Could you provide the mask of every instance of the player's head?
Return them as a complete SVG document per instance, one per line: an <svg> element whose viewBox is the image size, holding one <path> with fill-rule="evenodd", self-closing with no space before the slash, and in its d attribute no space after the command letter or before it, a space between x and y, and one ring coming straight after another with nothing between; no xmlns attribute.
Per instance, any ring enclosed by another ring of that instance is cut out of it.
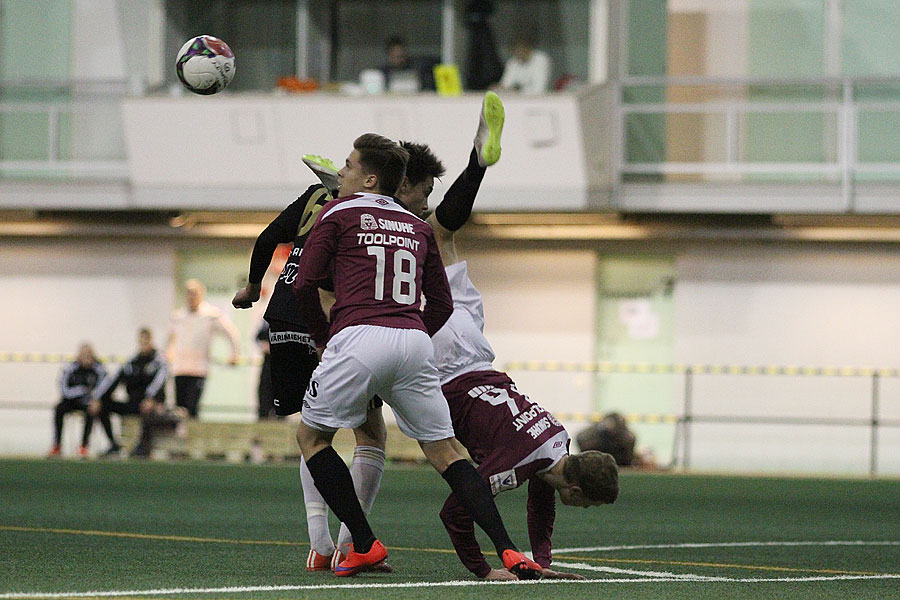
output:
<svg viewBox="0 0 900 600"><path fill-rule="evenodd" d="M562 503L566 505L585 507L614 503L618 495L618 472L615 460L610 454L597 451L588 451L567 456L563 469L563 474L567 485L558 489Z"/></svg>
<svg viewBox="0 0 900 600"><path fill-rule="evenodd" d="M206 290L205 286L198 280L194 279L190 279L185 282L185 297L189 310L193 312L197 310L204 299L205 298Z"/></svg>
<svg viewBox="0 0 900 600"><path fill-rule="evenodd" d="M385 137L372 133L367 133L354 140L354 149L347 158L344 165L338 173L339 195L341 197L360 192L367 192L391 196L395 194L403 179L409 154L395 142Z"/></svg>
<svg viewBox="0 0 900 600"><path fill-rule="evenodd" d="M405 207L419 217L423 218L427 209L428 198L434 187L434 180L444 175L445 167L427 145L403 141L399 144L409 153L405 178L396 193L397 198L402 202Z"/></svg>
<svg viewBox="0 0 900 600"><path fill-rule="evenodd" d="M94 350L91 344L85 342L79 345L78 351L76 357L78 363L82 366L87 367L93 365L96 361Z"/></svg>
<svg viewBox="0 0 900 600"><path fill-rule="evenodd" d="M138 330L138 340L139 352L144 353L151 351L154 347L151 329L143 327Z"/></svg>

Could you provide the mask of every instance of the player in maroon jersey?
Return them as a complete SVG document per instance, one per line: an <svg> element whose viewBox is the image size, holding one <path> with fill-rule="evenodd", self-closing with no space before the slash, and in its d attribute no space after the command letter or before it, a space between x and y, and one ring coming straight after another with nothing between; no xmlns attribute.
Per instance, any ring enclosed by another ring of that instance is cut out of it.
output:
<svg viewBox="0 0 900 600"><path fill-rule="evenodd" d="M465 262L459 260L454 241L455 232L467 221L487 166L499 159L499 137L504 118L503 108L498 97L488 94L485 99L481 122L469 164L428 219L433 228L446 269L455 309L445 325L432 339L443 392L449 405L456 438L466 447L478 466L478 472L490 485L493 494L517 487L528 480L528 529L534 558L542 567L544 578L582 578L578 575L557 572L551 569L551 537L555 515L555 492L559 492L562 504L585 507L613 503L618 495L617 467L611 455L595 451L569 456L569 436L563 427L552 415L520 393L507 374L493 370L494 353L483 333L484 319L482 297L469 279ZM451 493L440 514L462 563L475 575L488 579L507 579L508 572L491 569L479 548L471 519L457 497ZM496 142L496 152L489 154L483 150L492 137Z"/></svg>
<svg viewBox="0 0 900 600"><path fill-rule="evenodd" d="M306 463L323 498L351 532L354 547L334 571L337 576L348 576L384 562L388 551L374 535L356 496L349 470L330 444L337 429L359 427L365 420L368 401L377 395L393 408L401 431L419 441L427 460L442 474L466 510L491 538L506 568L521 578L539 578L541 568L516 549L504 527L488 486L455 448L449 411L441 393L430 337L439 330L453 310L450 292L431 227L385 194L394 194L403 180L408 153L396 143L374 134L366 134L354 141L354 148L339 173L340 197L324 206L306 242L293 288L302 312L307 315L309 332L323 357L307 388L297 435ZM335 299L329 322L320 306L318 288L326 281L333 283Z"/></svg>
<svg viewBox="0 0 900 600"><path fill-rule="evenodd" d="M296 275L299 258L316 216L325 204L333 199L331 193L321 183L312 186L278 215L257 238L251 256L248 283L235 294L232 304L239 309L250 308L260 297L262 281L279 243L292 243L291 253L275 285L264 316L268 324L274 398L276 415L287 416L300 411L305 390L318 361L316 350L307 331L304 316L298 309L290 287ZM360 501L367 513L379 489L384 469L386 431L380 408L381 404L377 399L371 405L367 422L354 429L356 444L350 468ZM300 473L310 546L306 562L307 571L333 570L340 558L329 530L327 505L315 486L304 461L300 461ZM320 176L321 165L313 161L316 157L304 157L304 162Z"/></svg>

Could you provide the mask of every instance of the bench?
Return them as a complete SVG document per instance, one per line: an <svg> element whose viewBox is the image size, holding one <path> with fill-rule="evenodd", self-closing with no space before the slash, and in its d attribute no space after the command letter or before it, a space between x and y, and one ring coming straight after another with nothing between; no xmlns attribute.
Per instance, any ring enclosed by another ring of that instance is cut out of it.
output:
<svg viewBox="0 0 900 600"><path fill-rule="evenodd" d="M280 462L300 459L300 452L295 437L297 422L293 420L268 420L244 423L200 421L195 419L186 421L183 436L169 431L155 434L151 459L164 460L190 459L197 460L224 460L230 462ZM424 458L416 442L402 434L396 424L388 424L387 453L388 460L404 462L423 462ZM121 436L123 447L130 451L139 440L140 418L127 417L122 419ZM352 432L348 430L341 430L335 435L334 446L338 453L347 458L351 457L355 443Z"/></svg>

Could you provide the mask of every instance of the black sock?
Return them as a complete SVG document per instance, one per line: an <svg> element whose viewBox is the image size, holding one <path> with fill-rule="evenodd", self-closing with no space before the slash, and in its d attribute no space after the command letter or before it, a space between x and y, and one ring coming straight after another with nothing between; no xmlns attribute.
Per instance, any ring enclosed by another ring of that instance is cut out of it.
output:
<svg viewBox="0 0 900 600"><path fill-rule="evenodd" d="M111 443L112 450L113 449L120 447L115 438L113 431L109 414L105 411L101 411L100 415L100 419L102 427L108 438Z"/></svg>
<svg viewBox="0 0 900 600"><path fill-rule="evenodd" d="M473 148L469 163L465 170L461 173L446 192L441 202L435 209L435 215L438 221L442 226L450 231L456 231L464 225L470 216L475 199L487 167L481 167L477 161L477 152Z"/></svg>
<svg viewBox="0 0 900 600"><path fill-rule="evenodd" d="M507 549L516 549L506 530L487 483L482 479L474 467L464 458L451 464L442 475L458 498L477 524L486 532L494 544L498 555L502 558L503 551Z"/></svg>
<svg viewBox="0 0 900 600"><path fill-rule="evenodd" d="M376 538L359 503L350 472L346 465L333 448L329 446L310 457L306 462L317 488L333 512L348 528L352 535L354 551L364 553L369 551Z"/></svg>

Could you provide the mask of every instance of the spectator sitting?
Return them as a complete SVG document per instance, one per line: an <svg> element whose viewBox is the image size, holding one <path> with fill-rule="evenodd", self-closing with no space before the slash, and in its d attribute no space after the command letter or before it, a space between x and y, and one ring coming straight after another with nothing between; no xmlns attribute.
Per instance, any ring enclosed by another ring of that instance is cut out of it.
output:
<svg viewBox="0 0 900 600"><path fill-rule="evenodd" d="M165 409L165 385L168 375L167 367L154 346L151 331L146 327L140 329L138 335L138 352L129 362L121 366L115 374L107 377L95 390L89 409L89 415L98 416L111 445L105 455L110 456L118 454L121 448L113 433L110 417L112 413L123 415L142 415L141 439L131 454L139 456L149 455L154 430L162 426L173 425L180 421L174 413L168 413ZM124 384L128 399L124 402L114 401L113 394L120 384Z"/></svg>
<svg viewBox="0 0 900 600"><path fill-rule="evenodd" d="M61 439L64 416L69 412L76 411L83 411L85 416L81 444L77 454L82 457L87 457L89 440L93 423L93 417L87 410L93 389L105 378L106 371L95 355L93 348L89 343L83 343L79 348L76 360L64 367L60 376L59 383L62 397L55 409L54 422L54 442L48 455L57 457L61 452Z"/></svg>
<svg viewBox="0 0 900 600"><path fill-rule="evenodd" d="M385 46L386 62L380 69L384 75L386 90L394 92L416 92L422 90L436 90L433 72L433 67L440 62L433 58L412 58L409 54L404 39L397 35L389 37Z"/></svg>
<svg viewBox="0 0 900 600"><path fill-rule="evenodd" d="M526 94L535 95L547 92L550 80L551 60L546 52L536 49L537 37L533 30L528 30L519 32L514 39L512 56L507 60L500 83L501 89L517 91Z"/></svg>

